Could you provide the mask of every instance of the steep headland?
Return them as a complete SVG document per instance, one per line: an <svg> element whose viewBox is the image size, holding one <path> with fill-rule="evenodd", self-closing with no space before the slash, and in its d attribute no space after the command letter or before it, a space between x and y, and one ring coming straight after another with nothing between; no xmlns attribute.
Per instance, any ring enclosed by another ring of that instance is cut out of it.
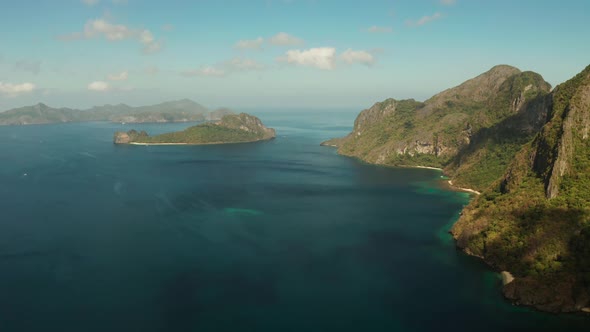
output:
<svg viewBox="0 0 590 332"><path fill-rule="evenodd" d="M370 163L395 166L421 166L442 167L455 186L475 189L482 192L464 210L451 231L459 246L467 253L481 258L499 271L503 271L505 296L516 303L551 312L590 312L590 66L574 78L551 91L551 87L537 73L523 72L508 66L497 66L487 72L452 89L447 90L422 103L412 100L386 100L362 112L355 121L354 129L348 136L321 143L328 146L337 146L340 154L355 157Z"/></svg>
<svg viewBox="0 0 590 332"><path fill-rule="evenodd" d="M114 144L158 145L179 145L190 144L194 145L205 144L219 144L253 142L267 140L274 138L276 134L274 129L265 127L259 118L245 113L224 115L218 122L209 122L190 127L182 131L163 134L155 136L150 136L144 131L138 132L134 130L127 132L119 132L115 133L114 140Z"/></svg>
<svg viewBox="0 0 590 332"><path fill-rule="evenodd" d="M426 166L444 168L458 187L468 187L480 191L484 189L500 176L508 163L522 144L531 139L544 123L547 110L546 97L552 87L540 75L532 72L523 72L513 67L501 65L456 87L442 92L424 102L390 99L377 103L370 108L361 112L355 122L353 131L345 138L327 141L322 144L337 146L340 154L358 158L369 163L393 166Z"/></svg>
<svg viewBox="0 0 590 332"><path fill-rule="evenodd" d="M548 102L550 106L546 124L533 140L522 147L503 175L480 197L467 206L452 231L458 245L468 253L482 257L491 265L500 270L510 271L516 278L504 287L504 295L517 303L533 306L542 310L556 312L580 311L590 306L590 73L590 66L580 74L555 89Z"/></svg>

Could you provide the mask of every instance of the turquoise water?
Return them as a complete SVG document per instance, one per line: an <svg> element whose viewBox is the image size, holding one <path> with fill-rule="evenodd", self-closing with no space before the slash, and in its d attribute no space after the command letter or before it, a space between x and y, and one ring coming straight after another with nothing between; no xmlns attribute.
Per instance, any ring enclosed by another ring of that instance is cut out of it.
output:
<svg viewBox="0 0 590 332"><path fill-rule="evenodd" d="M470 197L466 194L440 190L438 170L376 168L338 155L332 149L318 146L322 140L348 133L356 113L257 113L267 124L277 128L277 140L254 144L211 146L115 146L111 143L113 131L131 129L129 125L94 123L0 128L0 331L444 331L524 331L588 330L590 321L582 317L546 315L510 305L501 298L498 276L478 260L457 252L447 232ZM134 125L151 133L183 129L187 124Z"/></svg>

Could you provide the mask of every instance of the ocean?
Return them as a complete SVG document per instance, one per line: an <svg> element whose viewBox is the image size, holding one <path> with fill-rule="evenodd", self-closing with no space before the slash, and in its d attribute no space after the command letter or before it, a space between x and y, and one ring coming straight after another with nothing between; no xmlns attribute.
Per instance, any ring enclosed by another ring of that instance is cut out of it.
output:
<svg viewBox="0 0 590 332"><path fill-rule="evenodd" d="M212 146L114 146L112 140L114 131L136 129L154 134L183 129L191 124L133 124L90 123L0 127L0 331L364 331L589 331L590 319L575 315L550 315L511 305L502 298L499 275L477 259L456 251L448 230L470 198L469 194L449 191L441 183L441 172L434 170L375 167L338 155L334 149L318 146L323 140L348 134L357 112L268 112L252 112L277 131L277 138L268 142Z"/></svg>

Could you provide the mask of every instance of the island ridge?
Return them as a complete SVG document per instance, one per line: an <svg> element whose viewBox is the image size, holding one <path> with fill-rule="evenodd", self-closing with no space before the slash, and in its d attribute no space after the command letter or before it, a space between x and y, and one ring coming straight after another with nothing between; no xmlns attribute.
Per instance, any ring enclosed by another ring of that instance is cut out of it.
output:
<svg viewBox="0 0 590 332"><path fill-rule="evenodd" d="M276 137L276 133L274 129L265 127L260 119L254 116L245 113L224 115L220 121L203 123L195 126L190 127L182 131L153 136L149 136L145 131L138 132L134 130L127 132L117 132L114 136L114 144L120 144L143 145L193 145L216 144L241 143L254 142L268 140L272 139Z"/></svg>

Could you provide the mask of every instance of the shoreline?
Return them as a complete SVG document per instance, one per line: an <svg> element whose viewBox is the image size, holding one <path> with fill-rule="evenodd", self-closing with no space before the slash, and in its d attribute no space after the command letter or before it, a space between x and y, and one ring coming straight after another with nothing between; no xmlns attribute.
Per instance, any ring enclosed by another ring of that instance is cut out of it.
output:
<svg viewBox="0 0 590 332"><path fill-rule="evenodd" d="M197 143L147 143L139 142L119 143L115 144L124 145L148 146L189 146L212 145L235 144L253 143L258 142L269 141L275 139L275 137L271 137L271 138L255 140L250 141L234 142L219 142Z"/></svg>
<svg viewBox="0 0 590 332"><path fill-rule="evenodd" d="M447 182L451 190L460 191L471 193L477 195L481 195L481 192L468 188L459 187L454 185L453 184L452 180L448 180ZM409 168L424 169L435 170L443 172L444 170L445 169L435 167L423 166L400 166L398 167Z"/></svg>
<svg viewBox="0 0 590 332"><path fill-rule="evenodd" d="M441 168L425 166L402 166L400 167L411 168L426 169L442 171L444 170Z"/></svg>
<svg viewBox="0 0 590 332"><path fill-rule="evenodd" d="M456 190L467 192L477 195L481 195L481 193L475 190L467 188L464 188L453 185L452 180L448 180L448 183L450 187Z"/></svg>
<svg viewBox="0 0 590 332"><path fill-rule="evenodd" d="M145 146L156 145L189 145L186 143L145 143L135 142L131 142L126 144L133 145Z"/></svg>

